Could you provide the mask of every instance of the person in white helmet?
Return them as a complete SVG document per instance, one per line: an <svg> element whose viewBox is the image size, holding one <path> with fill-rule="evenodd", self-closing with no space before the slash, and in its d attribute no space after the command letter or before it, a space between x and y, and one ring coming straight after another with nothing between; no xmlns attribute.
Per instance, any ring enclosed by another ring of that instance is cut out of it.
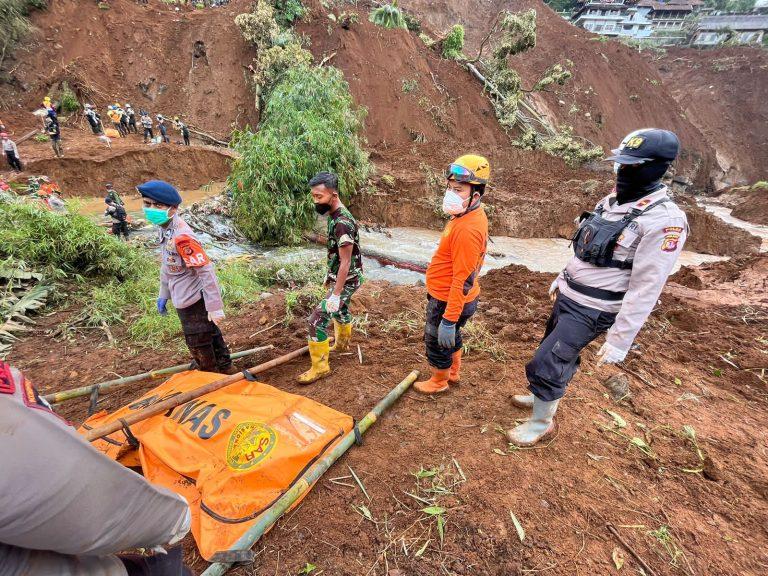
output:
<svg viewBox="0 0 768 576"><path fill-rule="evenodd" d="M599 351L598 364L614 364L624 361L635 338L651 312L683 248L688 232L687 216L671 199L662 178L679 153L679 140L673 132L657 129L642 129L629 134L607 160L613 161L616 174L616 190L600 201L593 212L583 214L573 240L574 255L549 288L555 302L544 336L526 370L530 394L513 396L514 406L533 410L530 419L507 432L509 441L519 446L530 446L552 435L555 430L554 416L568 384L575 374L580 362L580 352L591 342L602 334L607 333L605 342Z"/></svg>

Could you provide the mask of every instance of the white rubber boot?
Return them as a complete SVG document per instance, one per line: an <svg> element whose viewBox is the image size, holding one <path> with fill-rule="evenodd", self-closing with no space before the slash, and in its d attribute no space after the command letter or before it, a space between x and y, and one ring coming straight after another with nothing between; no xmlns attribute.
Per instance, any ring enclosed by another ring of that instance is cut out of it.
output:
<svg viewBox="0 0 768 576"><path fill-rule="evenodd" d="M528 421L515 427L507 432L508 441L518 446L525 447L533 446L538 442L545 439L555 431L554 417L560 400L556 400L547 402L534 397L532 416Z"/></svg>
<svg viewBox="0 0 768 576"><path fill-rule="evenodd" d="M533 394L517 394L512 397L511 402L514 406L519 408L528 409L533 409L534 399L535 398Z"/></svg>

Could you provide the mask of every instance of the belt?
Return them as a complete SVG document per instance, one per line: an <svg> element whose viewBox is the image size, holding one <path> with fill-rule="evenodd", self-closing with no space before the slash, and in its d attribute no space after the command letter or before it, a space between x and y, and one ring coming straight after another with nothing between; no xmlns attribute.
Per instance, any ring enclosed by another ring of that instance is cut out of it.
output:
<svg viewBox="0 0 768 576"><path fill-rule="evenodd" d="M622 301L626 292L619 292L583 285L572 280L567 272L563 271L564 278L568 286L573 290L584 295L602 300L615 301Z"/></svg>

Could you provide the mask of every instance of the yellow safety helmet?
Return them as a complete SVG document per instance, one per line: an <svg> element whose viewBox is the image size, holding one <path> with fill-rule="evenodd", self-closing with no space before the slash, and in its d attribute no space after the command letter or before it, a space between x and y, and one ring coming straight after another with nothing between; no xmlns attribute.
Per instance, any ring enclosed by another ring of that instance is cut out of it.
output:
<svg viewBox="0 0 768 576"><path fill-rule="evenodd" d="M450 180L452 179L461 182L478 185L487 183L490 176L490 165L488 160L483 156L472 154L468 154L460 157L451 164L446 172L446 178Z"/></svg>

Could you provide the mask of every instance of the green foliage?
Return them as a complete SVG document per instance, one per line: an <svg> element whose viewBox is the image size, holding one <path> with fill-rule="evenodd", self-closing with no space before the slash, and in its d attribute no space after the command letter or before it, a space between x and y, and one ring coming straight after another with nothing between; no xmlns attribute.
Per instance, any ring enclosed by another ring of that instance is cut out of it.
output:
<svg viewBox="0 0 768 576"><path fill-rule="evenodd" d="M426 34L422 32L423 33L419 33L419 38L426 46L430 48L434 45L436 41Z"/></svg>
<svg viewBox="0 0 768 576"><path fill-rule="evenodd" d="M258 59L256 68L257 72L252 79L259 84L264 91L268 92L275 86L286 71L294 67L308 67L314 59L310 51L304 50L298 42L290 42L284 46L276 45L262 51Z"/></svg>
<svg viewBox="0 0 768 576"><path fill-rule="evenodd" d="M36 142L48 142L50 139L48 135L43 133L37 133L32 139Z"/></svg>
<svg viewBox="0 0 768 576"><path fill-rule="evenodd" d="M253 7L252 12L240 14L235 17L235 23L240 29L242 34L246 41L254 45L260 49L271 45L273 38L277 36L280 30L274 17L274 11L271 5L264 0L258 0Z"/></svg>
<svg viewBox="0 0 768 576"><path fill-rule="evenodd" d="M402 79L402 93L410 93L418 89L418 81L415 79Z"/></svg>
<svg viewBox="0 0 768 576"><path fill-rule="evenodd" d="M572 73L559 64L555 64L548 69L537 82L532 89L534 91L543 91L548 86L552 84L563 85L572 77Z"/></svg>
<svg viewBox="0 0 768 576"><path fill-rule="evenodd" d="M442 46L442 56L447 59L457 59L461 57L464 44L464 29L462 25L456 23L452 28L443 41Z"/></svg>
<svg viewBox="0 0 768 576"><path fill-rule="evenodd" d="M2 0L0 3L0 67L2 66L5 56L11 52L30 29L30 24L27 17L31 9L41 7L45 8L45 2L33 2L29 0Z"/></svg>
<svg viewBox="0 0 768 576"><path fill-rule="evenodd" d="M67 82L63 82L59 99L62 112L66 114L70 114L78 111L81 106L76 95Z"/></svg>
<svg viewBox="0 0 768 576"><path fill-rule="evenodd" d="M274 9L274 17L277 23L283 27L290 27L295 21L303 16L305 12L305 8L302 4L301 0L271 0L271 4Z"/></svg>
<svg viewBox="0 0 768 576"><path fill-rule="evenodd" d="M514 144L524 149L538 149L555 156L563 158L569 166L574 166L601 158L603 154L602 147L587 145L574 136L571 127L561 127L556 135L551 136L538 134L531 130L527 130Z"/></svg>
<svg viewBox="0 0 768 576"><path fill-rule="evenodd" d="M565 12L570 13L576 8L577 4L577 0L545 0L545 3L556 12Z"/></svg>
<svg viewBox="0 0 768 576"><path fill-rule="evenodd" d="M418 33L421 32L421 22L415 17L411 15L406 12L403 12L403 16L406 26L406 28L410 31Z"/></svg>
<svg viewBox="0 0 768 576"><path fill-rule="evenodd" d="M249 129L233 133L232 145L240 155L234 164L228 183L234 192L234 217L239 228L253 241L271 243L294 243L300 240L302 231L311 227L315 219L314 207L307 186L308 180L317 172L325 169L339 174L341 198L346 199L367 180L370 168L367 156L362 148L360 138L364 117L363 109L355 109L343 74L336 68L299 66L288 70L271 93L260 129L256 134Z"/></svg>
<svg viewBox="0 0 768 576"><path fill-rule="evenodd" d="M536 20L537 14L533 8L521 13L514 13L507 11L502 11L502 16L499 22L499 28L501 32L500 40L495 47L493 53L493 57L498 60L505 59L509 56L521 53L535 47L536 43Z"/></svg>
<svg viewBox="0 0 768 576"><path fill-rule="evenodd" d="M704 7L711 8L723 12L729 12L744 13L752 11L755 5L755 0L704 0Z"/></svg>
<svg viewBox="0 0 768 576"><path fill-rule="evenodd" d="M109 234L85 215L51 212L35 203L18 200L0 200L0 258L12 258L23 261L35 267L60 270L66 273L84 277L111 276L122 280L133 274L138 261L142 259L134 249Z"/></svg>
<svg viewBox="0 0 768 576"><path fill-rule="evenodd" d="M374 10L370 13L369 20L377 25L388 29L403 28L407 28L407 24L402 12L397 5L397 0L393 0L392 4L384 5Z"/></svg>

